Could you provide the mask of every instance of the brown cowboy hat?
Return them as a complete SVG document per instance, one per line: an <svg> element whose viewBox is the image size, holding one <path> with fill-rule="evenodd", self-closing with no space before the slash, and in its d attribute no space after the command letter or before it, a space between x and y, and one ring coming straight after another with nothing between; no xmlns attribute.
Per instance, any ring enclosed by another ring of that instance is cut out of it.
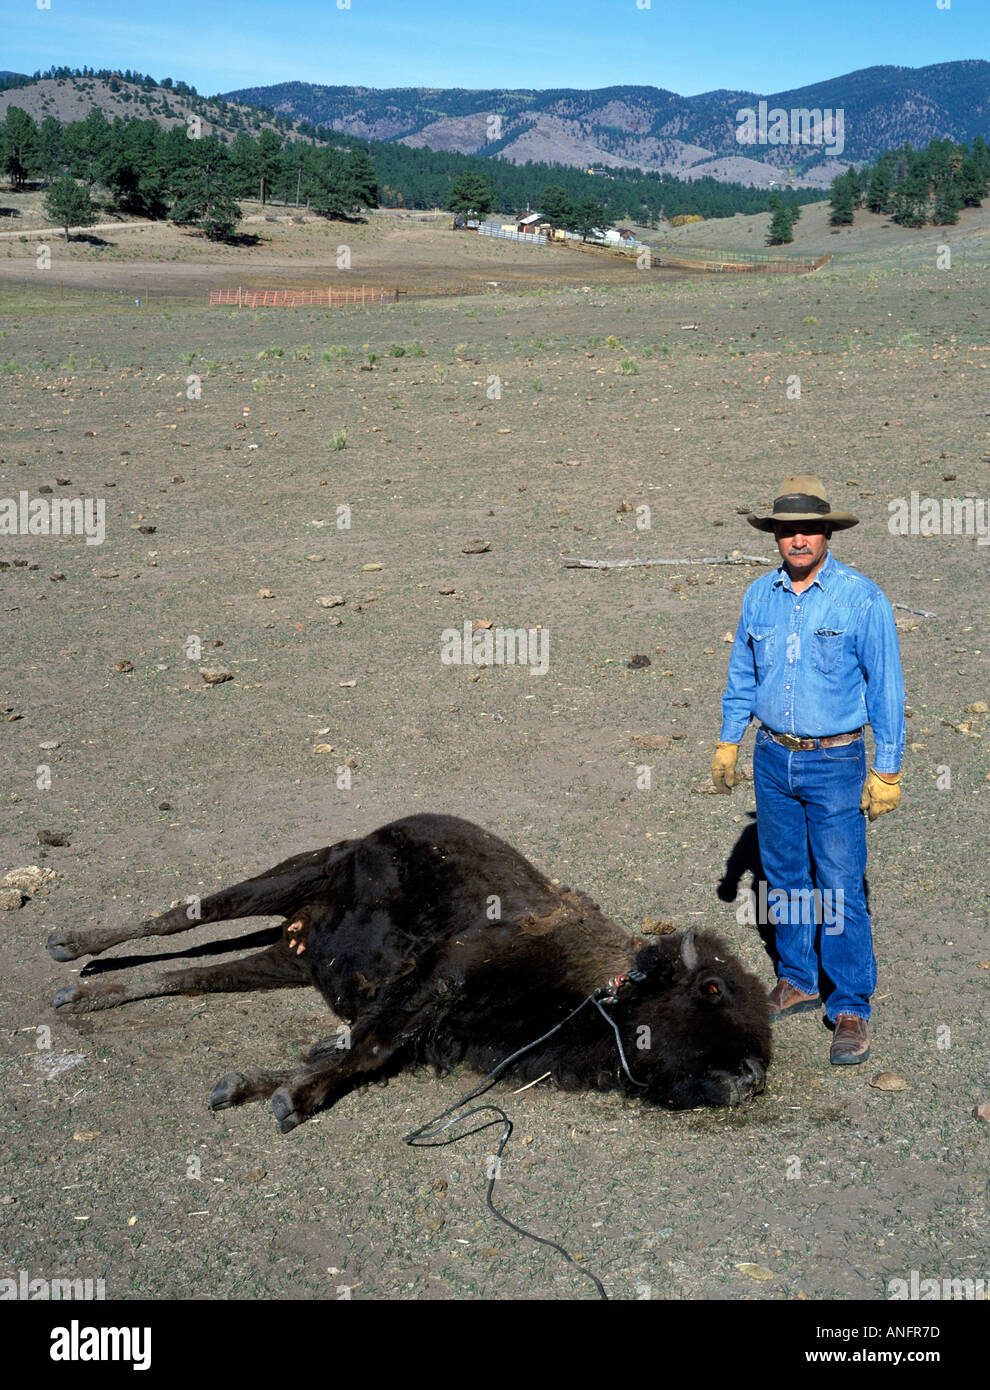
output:
<svg viewBox="0 0 990 1390"><path fill-rule="evenodd" d="M772 513L766 517L759 517L750 512L746 518L750 525L762 531L772 532L776 523L792 523L802 521L812 521L826 524L836 530L846 529L858 524L859 518L850 513L832 511L820 479L812 475L797 475L784 478L774 501Z"/></svg>

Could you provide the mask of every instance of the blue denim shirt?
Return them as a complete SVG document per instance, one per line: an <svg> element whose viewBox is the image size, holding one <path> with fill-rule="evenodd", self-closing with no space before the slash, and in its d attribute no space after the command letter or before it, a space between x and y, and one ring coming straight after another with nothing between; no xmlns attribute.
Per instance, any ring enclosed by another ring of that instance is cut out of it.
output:
<svg viewBox="0 0 990 1390"><path fill-rule="evenodd" d="M874 766L878 772L893 773L900 769L905 746L904 685L892 606L877 584L836 560L830 552L811 585L798 595L784 565L760 577L747 589L729 663L727 687L722 703L722 741L739 743L753 715L774 732L819 737L855 730L869 721L876 743Z"/></svg>

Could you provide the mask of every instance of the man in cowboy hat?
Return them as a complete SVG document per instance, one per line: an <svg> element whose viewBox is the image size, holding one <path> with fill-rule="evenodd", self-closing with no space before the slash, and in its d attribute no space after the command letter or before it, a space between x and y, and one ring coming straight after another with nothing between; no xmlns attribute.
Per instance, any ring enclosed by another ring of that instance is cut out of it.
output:
<svg viewBox="0 0 990 1390"><path fill-rule="evenodd" d="M752 716L759 720L753 764L759 842L779 957L777 983L770 996L773 1021L820 1007L819 972L829 986L825 1002L826 1021L835 1030L829 1058L833 1064L858 1064L869 1058L870 998L877 980L865 886L866 842L865 811L871 821L900 804L899 770L905 746L904 689L892 606L876 584L834 558L828 547L832 532L857 525L858 517L831 509L819 478L805 475L784 478L769 517L747 516L753 527L774 534L783 563L747 589L730 659L720 739L711 766L716 789L731 792L740 742ZM875 747L873 767L867 776L864 725L872 725ZM816 925L822 928L816 952Z"/></svg>

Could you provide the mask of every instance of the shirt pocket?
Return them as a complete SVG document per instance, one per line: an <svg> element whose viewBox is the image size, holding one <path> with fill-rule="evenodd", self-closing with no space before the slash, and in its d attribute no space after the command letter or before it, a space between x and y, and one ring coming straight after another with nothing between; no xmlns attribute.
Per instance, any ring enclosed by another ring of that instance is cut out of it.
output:
<svg viewBox="0 0 990 1390"><path fill-rule="evenodd" d="M841 662L845 635L844 630L838 630L827 626L815 631L812 638L812 666L824 674L833 674L839 669Z"/></svg>
<svg viewBox="0 0 990 1390"><path fill-rule="evenodd" d="M766 671L773 665L776 633L774 627L753 627L748 629L749 644L753 652L756 670L758 674Z"/></svg>

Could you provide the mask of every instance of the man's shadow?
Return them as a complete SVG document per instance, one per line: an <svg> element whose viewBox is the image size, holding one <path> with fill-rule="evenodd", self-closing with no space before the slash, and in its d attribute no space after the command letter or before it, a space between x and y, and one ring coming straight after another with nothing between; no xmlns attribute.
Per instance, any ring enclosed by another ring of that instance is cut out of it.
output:
<svg viewBox="0 0 990 1390"><path fill-rule="evenodd" d="M767 919L770 913L760 912L760 904L765 904L772 889L766 878L761 860L755 812L748 812L748 823L742 830L726 861L725 870L716 890L719 901L736 905L739 925L757 931L776 975L779 958L776 946L776 933L773 923ZM825 1000L835 987L821 966L819 972L821 996ZM815 952L820 962L821 935L823 924L818 922L815 934ZM868 879L863 877L867 911L870 911L870 892ZM815 873L814 861L809 849L813 878Z"/></svg>

